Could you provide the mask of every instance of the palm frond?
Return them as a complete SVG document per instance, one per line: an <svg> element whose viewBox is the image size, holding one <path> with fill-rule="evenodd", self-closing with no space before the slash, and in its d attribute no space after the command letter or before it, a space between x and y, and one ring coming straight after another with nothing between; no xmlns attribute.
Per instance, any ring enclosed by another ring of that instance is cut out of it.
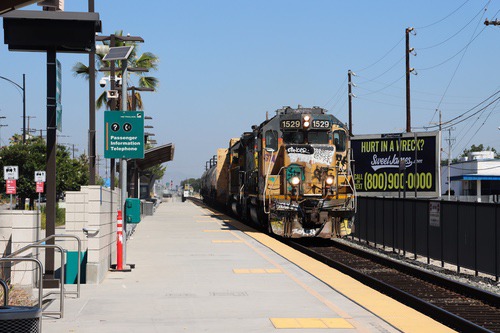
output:
<svg viewBox="0 0 500 333"><path fill-rule="evenodd" d="M135 65L138 67L143 67L154 70L157 70L158 66L159 60L158 56L150 52L146 52L142 54L135 60Z"/></svg>
<svg viewBox="0 0 500 333"><path fill-rule="evenodd" d="M106 109L109 109L108 101L106 92L103 92L98 98L96 101L96 108L99 109L101 109L104 105Z"/></svg>
<svg viewBox="0 0 500 333"><path fill-rule="evenodd" d="M89 78L89 70L88 66L80 62L78 62L72 67L73 75L76 77L84 77L87 81Z"/></svg>
<svg viewBox="0 0 500 333"><path fill-rule="evenodd" d="M155 77L145 76L141 76L139 80L139 87L153 88L154 90L155 92L159 86L159 80Z"/></svg>

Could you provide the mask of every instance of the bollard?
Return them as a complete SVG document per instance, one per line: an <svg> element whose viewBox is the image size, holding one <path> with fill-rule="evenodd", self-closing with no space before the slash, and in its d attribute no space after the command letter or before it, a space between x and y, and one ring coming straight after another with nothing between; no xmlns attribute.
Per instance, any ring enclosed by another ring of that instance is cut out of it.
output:
<svg viewBox="0 0 500 333"><path fill-rule="evenodd" d="M119 270L123 270L123 224L122 211L118 209L117 224L117 264L116 269Z"/></svg>

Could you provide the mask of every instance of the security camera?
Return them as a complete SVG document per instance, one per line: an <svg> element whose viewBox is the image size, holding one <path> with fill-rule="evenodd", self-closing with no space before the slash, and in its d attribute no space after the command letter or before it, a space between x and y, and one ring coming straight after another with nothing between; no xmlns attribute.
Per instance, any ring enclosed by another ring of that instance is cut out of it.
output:
<svg viewBox="0 0 500 333"><path fill-rule="evenodd" d="M106 81L103 77L101 80L100 78L99 84L101 87L105 87L106 85Z"/></svg>

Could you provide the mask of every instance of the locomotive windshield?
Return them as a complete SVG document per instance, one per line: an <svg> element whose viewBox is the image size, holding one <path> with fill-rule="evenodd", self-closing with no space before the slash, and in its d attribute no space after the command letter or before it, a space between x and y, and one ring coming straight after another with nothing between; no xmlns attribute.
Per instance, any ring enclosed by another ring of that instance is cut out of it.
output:
<svg viewBox="0 0 500 333"><path fill-rule="evenodd" d="M283 132L283 139L285 143L290 144L329 144L329 132L323 131L312 131L304 132L298 131L296 132Z"/></svg>

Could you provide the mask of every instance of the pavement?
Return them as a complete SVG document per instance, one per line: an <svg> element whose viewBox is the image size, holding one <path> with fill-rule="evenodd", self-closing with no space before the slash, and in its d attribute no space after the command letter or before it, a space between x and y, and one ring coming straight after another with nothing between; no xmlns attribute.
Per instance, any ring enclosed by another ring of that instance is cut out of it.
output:
<svg viewBox="0 0 500 333"><path fill-rule="evenodd" d="M82 285L80 299L67 298L65 302L65 315L61 320L44 316L42 332L87 332L91 333L136 332L274 332L318 332L318 328L332 329L336 332L400 332L396 328L283 257L244 232L235 228L225 217L200 207L189 201L184 202L176 201L161 204L153 216L146 217L137 227L135 232L127 243L127 263L136 264L132 272L109 272L100 285Z"/></svg>

